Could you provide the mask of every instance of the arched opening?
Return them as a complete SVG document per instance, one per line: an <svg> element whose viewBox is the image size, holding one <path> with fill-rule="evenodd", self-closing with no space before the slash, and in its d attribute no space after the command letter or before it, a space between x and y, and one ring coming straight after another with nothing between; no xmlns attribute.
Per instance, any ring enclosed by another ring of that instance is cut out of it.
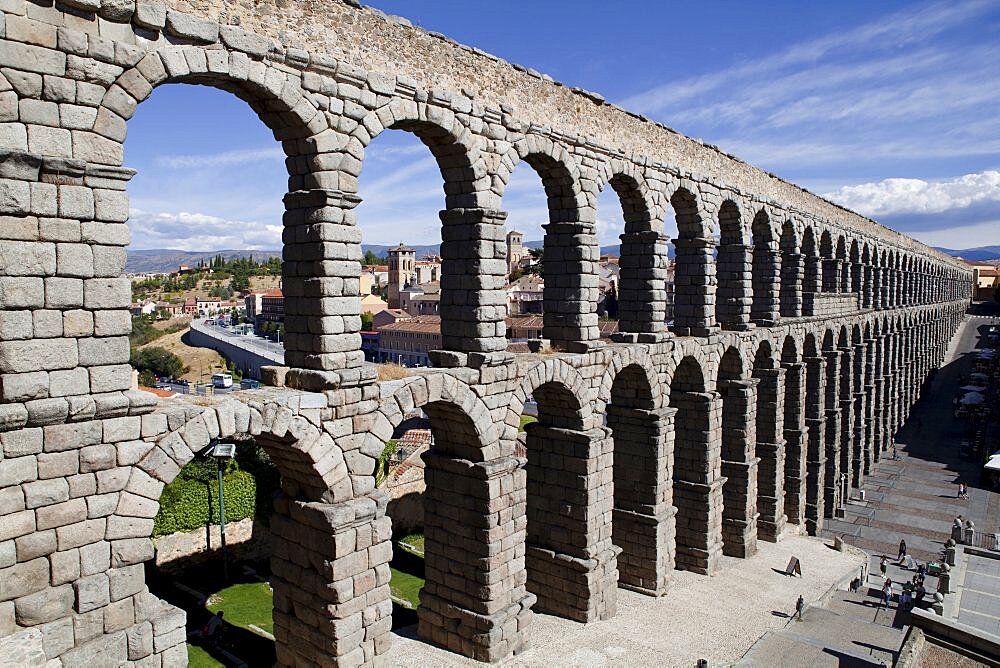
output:
<svg viewBox="0 0 1000 668"><path fill-rule="evenodd" d="M538 407L538 421L525 426L527 457L527 524L525 565L527 572L527 590L538 598L534 610L584 622L610 618L616 611L617 553L610 531L598 531L596 527L611 527L613 478L607 472L613 463L610 433L606 427L588 428L590 420L578 396L565 385L556 381L546 381L532 392Z"/></svg>
<svg viewBox="0 0 1000 668"><path fill-rule="evenodd" d="M526 589L520 557L524 548L523 538L525 473L513 459L483 464L486 426L481 416L475 419L455 403L438 399L422 406L431 423L434 443L422 456L425 465L424 530L424 561L425 579L417 611L418 631L423 639L479 661L496 661L522 650L526 633L506 633L499 639L493 631L508 627L525 628L529 621L532 600Z"/></svg>
<svg viewBox="0 0 1000 668"><path fill-rule="evenodd" d="M676 408L673 482L674 502L677 509L676 565L678 569L710 574L717 569L722 547L721 522L722 507L721 462L718 416L718 393L708 390L702 368L696 359L689 356L683 358L674 373L670 387L670 406Z"/></svg>
<svg viewBox="0 0 1000 668"><path fill-rule="evenodd" d="M850 479L852 487L860 489L864 480L867 443L865 429L867 406L866 398L868 394L866 386L866 377L865 370L867 362L867 355L860 326L856 324L852 327L850 344L852 359L852 364L849 375L852 417L851 434L852 438Z"/></svg>
<svg viewBox="0 0 1000 668"><path fill-rule="evenodd" d="M837 292L843 293L847 293L851 291L851 266L849 262L846 241L844 235L837 236L836 249L836 256L839 280L837 286Z"/></svg>
<svg viewBox="0 0 1000 668"><path fill-rule="evenodd" d="M597 217L598 239L601 245L600 280L598 315L601 320L618 320L619 340L656 340L664 330L667 317L667 239L660 230L654 228L652 215L639 183L635 178L622 174L614 174L598 196Z"/></svg>
<svg viewBox="0 0 1000 668"><path fill-rule="evenodd" d="M505 160L510 162L511 184L515 178L522 179L515 187L515 197L511 198L509 188L504 189L504 204L511 207L511 200L520 197L531 204L520 210L512 207L511 225L513 230L538 229L540 218L549 221L541 226L544 230L542 249L530 251L536 272L540 263L543 282L543 336L555 348L576 352L586 351L600 336L597 308L600 282L598 273L599 251L596 226L592 220L585 219L580 185L569 162L571 156L526 147L513 151ZM516 176L521 171L533 171L540 180L547 199L542 209L535 179ZM526 163L531 170L520 169L519 161Z"/></svg>
<svg viewBox="0 0 1000 668"><path fill-rule="evenodd" d="M725 555L746 558L756 552L757 527L756 481L757 475L757 458L755 452L755 422L757 381L749 379L742 356L736 347L727 349L721 360L717 385L722 401L721 439L722 475L726 480L723 486L723 551Z"/></svg>
<svg viewBox="0 0 1000 668"><path fill-rule="evenodd" d="M862 298L863 286L862 288L864 278L859 245L856 239L852 239L850 246L851 279L850 290L858 295L859 303Z"/></svg>
<svg viewBox="0 0 1000 668"><path fill-rule="evenodd" d="M845 481L849 482L853 480L855 412L854 392L855 388L855 355L846 326L842 326L837 339L837 347L840 353L840 372L838 380L839 416L840 427L839 432L838 448L840 463L840 474ZM844 489L841 498L841 504L847 504L849 489Z"/></svg>
<svg viewBox="0 0 1000 668"><path fill-rule="evenodd" d="M784 371L783 424L783 434L785 443L784 496L784 512L788 522L802 526L805 521L807 469L807 451L806 412L805 408L807 381L805 363L799 358L796 340L790 336L785 336L781 352L781 367Z"/></svg>
<svg viewBox="0 0 1000 668"><path fill-rule="evenodd" d="M784 513L784 494L785 454L783 428L784 370L779 366L769 341L762 341L757 348L753 363L753 377L758 380L756 414L756 452L759 459L757 508L758 512L758 535L763 540L776 543L783 530L786 519Z"/></svg>
<svg viewBox="0 0 1000 668"><path fill-rule="evenodd" d="M673 511L670 482L673 445L673 408L656 408L646 370L636 364L630 364L617 373L611 389L611 400L607 407L607 424L614 440L613 474L614 494L613 542L621 551L618 560L620 586L654 596L665 594L673 565L673 547L669 542L673 520Z"/></svg>
<svg viewBox="0 0 1000 668"><path fill-rule="evenodd" d="M673 241L675 248L674 305L674 332L679 336L706 336L715 328L714 305L716 282L714 253L715 242L711 235L710 224L704 220L696 198L691 192L683 188L678 188L669 199L677 228L677 236Z"/></svg>
<svg viewBox="0 0 1000 668"><path fill-rule="evenodd" d="M282 199L295 175L282 164L287 155L266 124L276 120L254 92L225 82L187 80L154 88L129 121L124 157L137 172L128 187L131 244L127 266L125 248L108 245L81 245L94 276L117 277L126 271L147 276L132 282L132 365L139 369L142 384L182 394L230 391L221 374L228 374L238 390L242 380L261 380L261 366L284 361L286 339L282 286ZM261 355L241 354L248 340L265 353ZM128 334L128 330L110 332L111 318L101 325L101 335ZM218 374L220 379L216 389L211 379ZM129 388L103 387L100 391Z"/></svg>
<svg viewBox="0 0 1000 668"><path fill-rule="evenodd" d="M829 230L824 230L821 236L819 249L822 260L822 292L827 293L835 293L839 291L840 277L840 273L839 264L835 258L833 240Z"/></svg>
<svg viewBox="0 0 1000 668"><path fill-rule="evenodd" d="M814 335L810 333L806 335L803 347L803 360L805 364L805 424L807 431L805 519L807 532L811 535L817 535L822 528L825 513L825 477L826 473L825 424L825 398L826 380L825 367L826 361L821 354Z"/></svg>
<svg viewBox="0 0 1000 668"><path fill-rule="evenodd" d="M804 263L804 268L802 292L802 315L813 315L817 314L816 303L817 296L823 289L823 264L819 254L819 250L814 231L812 227L807 227L803 233L802 246L802 252Z"/></svg>
<svg viewBox="0 0 1000 668"><path fill-rule="evenodd" d="M286 494L281 489L281 475L261 443L267 440L241 436L224 440L235 445L235 457L217 460L210 451L193 452L193 459L180 467L175 478L168 480L157 500L140 502L141 496L130 497L130 509L122 514L142 514L144 503L155 503L149 558L145 564L145 583L151 594L167 604L185 611L187 647L184 656L192 662L227 662L227 654L237 660L275 662L274 588L281 592L285 585L271 569L276 565L280 573L281 548L275 545L281 539L271 529L277 506ZM201 632L220 611L225 617L213 623L210 635ZM123 567L120 556L114 565L124 574L136 567ZM225 548L222 547L222 509L225 513ZM160 638L160 653L168 646L167 638ZM117 545L119 556L134 552ZM220 498L219 478L222 473L223 495Z"/></svg>
<svg viewBox="0 0 1000 668"><path fill-rule="evenodd" d="M825 517L833 517L836 509L840 507L840 471L841 467L840 452L840 421L841 355L837 348L836 337L832 330L826 330L823 336L822 353L825 362L824 393L824 413L825 427L823 440L825 448L825 467L823 479L823 485Z"/></svg>
<svg viewBox="0 0 1000 668"><path fill-rule="evenodd" d="M875 262L872 255L872 245L864 242L861 259L863 276L862 283L861 305L863 309L868 309L873 308L874 304Z"/></svg>
<svg viewBox="0 0 1000 668"><path fill-rule="evenodd" d="M781 273L781 255L771 221L766 212L762 210L755 217L752 224L753 240L753 269L752 273L753 295L751 310L751 320L758 325L767 327L775 325L779 318L779 296Z"/></svg>
<svg viewBox="0 0 1000 668"><path fill-rule="evenodd" d="M718 284L716 292L716 320L722 328L733 330L748 329L752 295L751 275L752 263L751 250L747 243L738 206L731 200L725 200L722 205L718 214L720 235L716 260Z"/></svg>
<svg viewBox="0 0 1000 668"><path fill-rule="evenodd" d="M802 315L802 299L804 266L803 257L799 252L794 225L791 220L786 220L782 225L779 245L781 253L780 258L780 270L781 274L780 291L780 315L784 317L798 317Z"/></svg>
<svg viewBox="0 0 1000 668"><path fill-rule="evenodd" d="M398 119L365 144L357 180L358 206L352 213L358 224L354 230L339 230L342 235L352 231L356 241L364 240L360 257L360 328L366 361L397 367L429 367L440 359L434 351L486 351L505 348L501 321L492 319L490 336L484 337L466 306L472 296L496 301L500 293L495 285L505 280L505 274L469 276L470 268L480 265L465 243L454 241L468 235L503 226L503 217L469 206L473 177L468 149L457 142L448 130L426 121ZM391 374L398 377L406 372L395 370Z"/></svg>

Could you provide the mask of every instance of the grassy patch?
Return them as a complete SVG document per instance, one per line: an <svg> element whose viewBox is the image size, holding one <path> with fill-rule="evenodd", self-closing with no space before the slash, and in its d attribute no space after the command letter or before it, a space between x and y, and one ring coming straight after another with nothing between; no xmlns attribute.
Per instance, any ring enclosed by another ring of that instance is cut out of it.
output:
<svg viewBox="0 0 1000 668"><path fill-rule="evenodd" d="M273 601L273 595L267 583L243 583L233 585L217 592L210 597L206 607L213 613L221 609L225 614L225 622L255 632L249 625L253 625L273 634L273 621L272 617Z"/></svg>
<svg viewBox="0 0 1000 668"><path fill-rule="evenodd" d="M525 432L525 425L532 423L537 422L537 417L529 415L525 415L521 414L520 419L519 432Z"/></svg>
<svg viewBox="0 0 1000 668"><path fill-rule="evenodd" d="M393 567L390 567L391 572L390 589L392 594L396 597L410 603L415 609L419 604L419 592L424 584L424 580L414 575L400 571Z"/></svg>
<svg viewBox="0 0 1000 668"><path fill-rule="evenodd" d="M225 665L214 658L204 649L195 645L187 644L188 656L188 664L189 668L221 668Z"/></svg>
<svg viewBox="0 0 1000 668"><path fill-rule="evenodd" d="M423 533L414 533L403 537L398 541L398 545L402 548L418 556L423 557L425 550L425 541Z"/></svg>

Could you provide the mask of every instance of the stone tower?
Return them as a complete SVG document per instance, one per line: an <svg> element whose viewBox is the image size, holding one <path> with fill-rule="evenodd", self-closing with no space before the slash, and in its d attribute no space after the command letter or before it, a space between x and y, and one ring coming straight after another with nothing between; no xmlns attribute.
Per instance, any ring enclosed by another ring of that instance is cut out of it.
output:
<svg viewBox="0 0 1000 668"><path fill-rule="evenodd" d="M411 281L415 271L415 250L401 243L388 251L388 291L388 302L389 308L397 309L401 307L400 291L407 283Z"/></svg>
<svg viewBox="0 0 1000 668"><path fill-rule="evenodd" d="M508 266L508 272L514 271L525 256L525 250L522 244L523 236L521 232L511 230L507 235L507 253L506 257Z"/></svg>

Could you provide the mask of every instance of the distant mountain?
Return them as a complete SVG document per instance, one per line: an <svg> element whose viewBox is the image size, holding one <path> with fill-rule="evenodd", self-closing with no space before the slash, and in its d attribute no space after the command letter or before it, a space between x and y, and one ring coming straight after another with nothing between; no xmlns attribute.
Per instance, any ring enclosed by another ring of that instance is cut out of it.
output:
<svg viewBox="0 0 1000 668"><path fill-rule="evenodd" d="M281 250L225 250L196 252L173 249L129 249L125 271L134 274L139 273L176 271L179 265L195 266L201 261L208 263L220 253L226 260L244 257L252 257L259 260L264 260L271 257L281 257ZM418 259L427 256L440 254L440 244L432 245L411 245ZM380 257L386 257L389 249L397 245L362 244L362 252L369 251ZM619 252L619 245L600 246L600 254L617 256ZM543 240L522 242L526 248L542 248ZM673 258L673 246L668 245L669 256Z"/></svg>
<svg viewBox="0 0 1000 668"><path fill-rule="evenodd" d="M176 271L179 265L195 266L200 261L210 262L213 258L221 254L226 260L244 257L252 257L258 260L265 260L271 257L281 257L281 250L223 250L196 252L171 249L129 249L125 269L126 273L167 272Z"/></svg>
<svg viewBox="0 0 1000 668"><path fill-rule="evenodd" d="M937 247L936 249L947 254L967 260L980 262L1000 259L1000 245L992 245L959 250Z"/></svg>

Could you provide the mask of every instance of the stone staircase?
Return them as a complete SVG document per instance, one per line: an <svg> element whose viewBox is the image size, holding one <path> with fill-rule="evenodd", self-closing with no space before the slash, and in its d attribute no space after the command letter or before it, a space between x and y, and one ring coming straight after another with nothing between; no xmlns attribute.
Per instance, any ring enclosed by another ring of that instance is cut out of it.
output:
<svg viewBox="0 0 1000 668"><path fill-rule="evenodd" d="M892 666L904 638L909 621L909 613L898 611L895 607L889 610L875 608L875 597L836 590L822 605L807 606L801 620L791 619L785 628L769 633L759 640L743 658L734 665L743 668L771 668L808 666L812 668L831 667L849 668L858 667Z"/></svg>

